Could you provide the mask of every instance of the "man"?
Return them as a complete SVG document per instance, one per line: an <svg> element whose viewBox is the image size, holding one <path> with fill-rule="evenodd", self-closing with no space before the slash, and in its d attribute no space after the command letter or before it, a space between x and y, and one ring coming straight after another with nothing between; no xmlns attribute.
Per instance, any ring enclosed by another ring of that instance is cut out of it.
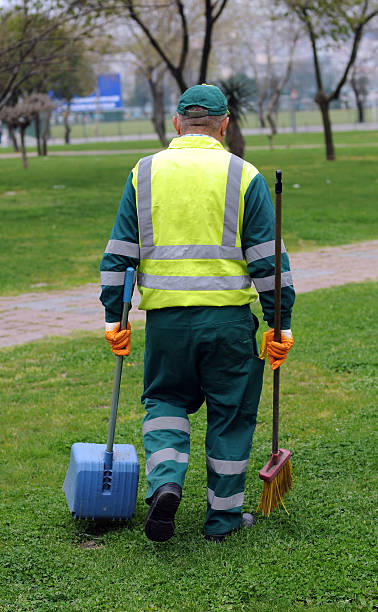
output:
<svg viewBox="0 0 378 612"><path fill-rule="evenodd" d="M147 493L146 500L150 507L145 522L146 536L154 541L165 541L174 534L174 516L179 504L189 459L190 429L188 414L196 412L205 400L207 409L206 457L208 489L204 534L207 539L220 541L242 526L251 526L255 520L249 513L242 514L245 480L262 383L264 361L259 359L255 337L259 321L251 314L250 305L259 295L265 319L273 328L274 312L274 212L268 188L264 179L254 166L227 152L222 145L228 122L226 98L216 86L197 85L185 91L180 97L173 123L178 135L166 150L140 160L128 177L115 222L101 265L102 291L101 298L106 310L105 336L115 354L130 354L130 329L120 332L124 271L128 265L138 269L137 281L141 297L140 309L146 309L146 340L143 402L146 410L142 431L146 456ZM269 359L273 368L282 363L293 343L290 324L294 294L287 255L283 246L282 276L281 343L272 343L272 329L266 336Z"/></svg>

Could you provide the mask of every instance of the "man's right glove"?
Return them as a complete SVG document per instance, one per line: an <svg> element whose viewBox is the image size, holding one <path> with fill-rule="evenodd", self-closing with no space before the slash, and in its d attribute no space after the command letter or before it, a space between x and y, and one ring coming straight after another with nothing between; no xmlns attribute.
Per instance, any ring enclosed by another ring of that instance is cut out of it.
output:
<svg viewBox="0 0 378 612"><path fill-rule="evenodd" d="M281 342L274 342L274 329L270 329L268 332L264 332L263 335L260 350L260 359L265 359L268 353L269 362L273 370L274 370L281 366L286 359L287 355L294 343L294 341L291 330L281 330Z"/></svg>
<svg viewBox="0 0 378 612"><path fill-rule="evenodd" d="M105 323L105 338L109 343L112 351L115 355L122 356L126 356L130 354L131 344L131 329L130 322L127 323L127 329L119 331L120 329L120 322L115 323Z"/></svg>

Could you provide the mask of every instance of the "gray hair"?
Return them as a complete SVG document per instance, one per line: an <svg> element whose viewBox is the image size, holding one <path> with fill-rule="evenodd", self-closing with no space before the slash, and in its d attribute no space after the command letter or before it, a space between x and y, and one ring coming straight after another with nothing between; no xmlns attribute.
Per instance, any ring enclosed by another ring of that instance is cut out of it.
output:
<svg viewBox="0 0 378 612"><path fill-rule="evenodd" d="M207 131L212 132L216 132L219 130L221 123L227 116L226 114L220 115L208 115L201 117L191 117L176 113L180 123L181 130L185 133L189 133L194 128L201 128ZM197 106L190 106L187 110L196 111L203 111L205 107Z"/></svg>

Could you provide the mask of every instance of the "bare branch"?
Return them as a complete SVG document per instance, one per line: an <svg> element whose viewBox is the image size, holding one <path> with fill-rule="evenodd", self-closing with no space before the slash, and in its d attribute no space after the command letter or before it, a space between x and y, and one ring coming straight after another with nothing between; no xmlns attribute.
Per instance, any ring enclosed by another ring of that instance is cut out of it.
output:
<svg viewBox="0 0 378 612"><path fill-rule="evenodd" d="M189 48L189 44L188 27L183 4L180 0L176 0L177 9L181 19L181 23L183 35L181 52L180 57L178 68L181 72L184 70L185 65L188 52Z"/></svg>
<svg viewBox="0 0 378 612"><path fill-rule="evenodd" d="M185 40L183 43L179 66L175 66L166 54L157 39L153 35L146 23L141 19L135 9L133 0L123 0L124 4L129 11L130 17L136 22L146 35L152 46L161 57L166 64L169 70L176 81L181 91L184 91L187 87L180 68L181 62L185 63L187 49L185 53ZM184 13L184 9L181 0L177 0L176 4ZM185 32L186 22L182 22L184 32Z"/></svg>
<svg viewBox="0 0 378 612"><path fill-rule="evenodd" d="M310 39L313 55L314 65L317 84L319 90L323 92L323 87L322 78L319 61L317 47L316 36L313 28L311 19L308 13L307 8L302 9L303 20L307 29Z"/></svg>
<svg viewBox="0 0 378 612"><path fill-rule="evenodd" d="M351 68L355 62L357 54L362 37L364 28L368 22L372 19L378 14L378 10L374 11L368 15L364 15L368 7L368 0L365 0L363 10L358 24L354 28L354 34L353 43L349 59L345 68L344 72L337 85L333 92L328 96L329 101L339 98L340 92L346 81L348 77L349 72Z"/></svg>
<svg viewBox="0 0 378 612"><path fill-rule="evenodd" d="M214 9L218 4L217 0L213 5L210 0L205 0L205 31L199 73L198 82L201 83L206 81L208 63L211 51L212 35L214 24L226 6L227 0L222 0L217 12L213 13Z"/></svg>
<svg viewBox="0 0 378 612"><path fill-rule="evenodd" d="M226 5L228 0L222 0L220 3L218 10L213 15L213 24L215 23L220 16L224 9ZM218 4L218 0L216 0L213 6L214 10Z"/></svg>

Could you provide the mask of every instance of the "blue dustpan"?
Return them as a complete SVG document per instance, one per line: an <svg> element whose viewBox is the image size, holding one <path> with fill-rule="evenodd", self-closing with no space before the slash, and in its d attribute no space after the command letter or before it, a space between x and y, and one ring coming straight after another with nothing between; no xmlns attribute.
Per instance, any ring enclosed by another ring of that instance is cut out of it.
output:
<svg viewBox="0 0 378 612"><path fill-rule="evenodd" d="M63 486L70 512L75 519L114 520L125 520L131 518L135 511L138 485L139 467L136 451L134 445L124 444L113 445L123 361L123 356L116 356L116 362L108 436L107 444L83 443L76 443L72 445L70 462ZM126 328L129 310L131 309L131 300L135 278L135 272L133 268L126 269L123 302L124 300L121 328Z"/></svg>

